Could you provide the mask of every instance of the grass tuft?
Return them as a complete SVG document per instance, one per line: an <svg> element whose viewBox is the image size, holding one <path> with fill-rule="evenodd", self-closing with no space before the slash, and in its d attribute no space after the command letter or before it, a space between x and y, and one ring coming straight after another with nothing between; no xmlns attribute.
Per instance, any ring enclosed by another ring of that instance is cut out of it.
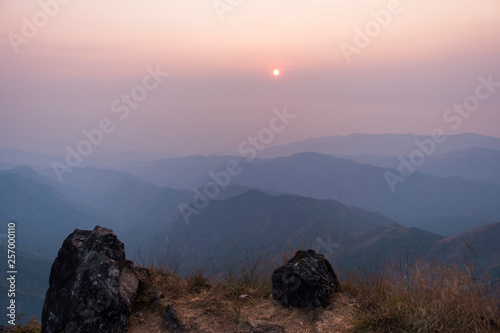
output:
<svg viewBox="0 0 500 333"><path fill-rule="evenodd" d="M464 260L445 266L439 266L433 263L428 264L421 260L411 263L404 264L400 261L395 265L391 263L382 269L366 274L358 270L347 274L343 282L343 289L355 297L359 302L361 309L356 316L354 332L498 332L500 328L500 305L498 292L498 282L491 278L480 269L479 265L471 262L465 256Z"/></svg>

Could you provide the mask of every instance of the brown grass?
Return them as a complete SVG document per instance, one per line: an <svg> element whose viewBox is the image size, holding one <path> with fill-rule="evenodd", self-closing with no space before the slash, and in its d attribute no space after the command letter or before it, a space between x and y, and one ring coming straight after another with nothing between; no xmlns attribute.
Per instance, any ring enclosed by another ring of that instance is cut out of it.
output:
<svg viewBox="0 0 500 333"><path fill-rule="evenodd" d="M356 270L343 274L342 287L346 293L332 295L332 309L286 309L272 299L271 270L282 264L282 260L267 260L262 256L255 261L243 260L229 268L224 274L207 276L202 270L181 278L176 265L174 272L163 266L159 268L148 267L149 276L143 274L141 285L132 309L129 325L129 332L166 332L162 325L162 319L167 303L176 303L182 320L190 332L249 332L250 325L275 324L283 326L288 333L369 332L500 332L500 298L498 281L489 277L480 267L476 258L474 264L466 258L450 265L442 266L420 260L413 262L394 261L381 268L371 272ZM40 331L39 323L31 322L28 326L18 327L13 332L35 333ZM155 304L151 301L160 290L166 296ZM134 316L141 311L142 317Z"/></svg>
<svg viewBox="0 0 500 333"><path fill-rule="evenodd" d="M260 282L244 279L211 283L205 278L198 275L186 278L181 278L156 269L150 269L151 275L142 288L134 305L129 332L166 332L162 327L162 316L167 303L175 303L178 307L182 320L191 332L249 332L250 324L255 325L269 323L277 324L283 326L287 332L308 333L345 332L349 330L356 310L353 300L341 294L337 294L332 297L333 310L308 309L300 310L290 310L281 306L272 299L270 280ZM151 300L159 290L166 295L157 305L151 306ZM144 314L139 318L133 315L137 312Z"/></svg>
<svg viewBox="0 0 500 333"><path fill-rule="evenodd" d="M343 283L344 290L356 297L361 306L361 311L357 313L353 331L360 332L500 332L500 304L497 291L498 283L483 272L478 265L470 262L466 259L447 266L439 266L433 263L428 264L420 260L414 263L403 264L400 260L397 265L389 264L384 269L368 274L363 274L359 271L349 273Z"/></svg>
<svg viewBox="0 0 500 333"><path fill-rule="evenodd" d="M41 325L37 320L36 318L32 318L27 324L23 325L24 324L19 324L11 329L9 332L14 333L37 333L41 332ZM24 315L21 315L18 319L19 322Z"/></svg>
<svg viewBox="0 0 500 333"><path fill-rule="evenodd" d="M201 272L182 278L175 274L151 268L151 279L140 293L144 300L136 303L134 311L148 312L148 302L157 291L163 291L167 297L156 308L153 315L147 317L143 324L139 324L137 318L133 317L130 332L161 332L161 317L167 303L176 303L184 321L192 332L248 332L250 324L272 323L283 326L287 332L500 332L500 308L498 283L483 272L476 259L474 263L466 259L444 267L418 260L414 262L393 261L384 267L371 272L349 271L342 280L342 287L346 294L335 294L332 298L332 310L316 310L312 309L296 310L285 309L272 299L271 272L283 262L267 262L262 255L258 260L251 262L244 260L234 264L235 269L230 269L223 276L207 277Z"/></svg>
<svg viewBox="0 0 500 333"><path fill-rule="evenodd" d="M355 302L347 296L340 294L332 296L332 310L312 309L290 310L279 305L272 297L271 275L274 268L282 265L287 256L267 259L263 254L252 261L245 254L244 258L236 257L224 273L207 277L203 271L192 273L184 278L180 277L176 265L174 272L166 270L164 265L161 269L149 267L150 277L143 284L133 308L129 332L162 332L162 317L167 303L176 303L183 320L190 332L243 332L248 333L251 325L267 324L271 323L283 326L287 332L308 333L345 332L350 330L356 309ZM151 301L160 290L166 297L152 307ZM137 312L142 312L142 317L133 316Z"/></svg>

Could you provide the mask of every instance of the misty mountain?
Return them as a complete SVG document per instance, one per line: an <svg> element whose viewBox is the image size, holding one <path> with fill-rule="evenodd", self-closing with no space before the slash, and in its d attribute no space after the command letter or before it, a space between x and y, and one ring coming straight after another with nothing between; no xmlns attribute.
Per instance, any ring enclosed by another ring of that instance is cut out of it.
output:
<svg viewBox="0 0 500 333"><path fill-rule="evenodd" d="M137 177L115 170L91 168L76 168L60 183L53 179L39 174L28 166L22 166L0 171L0 174L15 174L40 185L46 185L53 189L60 199L78 206L88 212L100 216L113 225L116 232L130 245L135 244L136 241L147 239L158 230L168 229L180 216L179 204L189 204L195 194L191 191L184 191L163 187L154 186ZM244 186L226 186L216 199L221 200L244 193L251 189Z"/></svg>
<svg viewBox="0 0 500 333"><path fill-rule="evenodd" d="M289 157L255 160L251 163L239 162L243 172L231 178L231 184L281 193L289 193L321 199L333 199L349 205L380 212L394 219L403 221L438 216L468 216L485 219L491 221L500 217L500 207L497 203L500 196L500 186L457 178L442 178L416 172L396 186L396 191L392 192L384 176L387 170L397 175L398 171L364 164L359 164L352 161L315 153L300 153ZM205 184L214 182L205 169L188 178L188 172L184 176L187 183L197 181L200 188ZM197 162L201 159L205 159L204 165L218 165L223 159L228 161L229 157L210 157L196 157ZM155 171L161 174L161 166ZM220 169L213 169L217 173Z"/></svg>
<svg viewBox="0 0 500 333"><path fill-rule="evenodd" d="M419 171L442 177L451 177L456 176L468 179L498 184L500 184L500 151L481 148L470 148L439 155L433 156L420 167Z"/></svg>
<svg viewBox="0 0 500 333"><path fill-rule="evenodd" d="M244 186L228 186L216 200L212 200L206 208L191 216L189 225L179 215L178 205L182 202L189 204L193 196L191 192L153 186L133 176L116 171L85 168L75 170L74 178L64 185L79 191L90 206L72 202L50 185L40 184L13 173L0 173L0 188L2 195L0 206L0 218L5 221L16 219L18 227L18 244L24 248L20 258L26 263L32 263L30 270L25 270L24 285L31 285L25 290L34 296L23 303L28 312L38 308L42 301L51 261L64 238L75 229L91 229L96 225L110 226L115 229L126 245L128 253L133 257L138 245L143 251L159 258L165 249L171 249L184 264L206 264L208 259L215 260L213 268L221 269L239 254L244 253L254 258L263 250L269 255L279 255L293 248L314 248L325 254L337 268L345 269L384 262L391 256L404 256L409 252L413 256L433 256L441 251L454 254L461 249L458 241L444 242L443 237L420 229L404 227L382 214L343 204L333 200L322 200L295 195L271 195L261 191L249 190ZM292 164L299 167L308 161L319 166L322 158L332 159L337 163L359 167L356 163L318 154L305 154L310 159L303 159L300 155L289 158L300 158ZM22 173L35 179L38 175L27 168L16 168L15 172ZM255 165L263 163L282 163L287 158L261 161ZM484 265L496 264L490 255L484 258ZM104 214L112 209L123 210L115 213L113 219ZM441 254L444 261L452 258L453 254ZM473 240L479 243L482 236L478 235ZM47 260L37 260L41 253ZM249 165L244 165L245 170L251 170ZM36 277L38 282L30 283ZM93 208L100 207L98 213ZM21 300L29 296L23 294Z"/></svg>
<svg viewBox="0 0 500 333"><path fill-rule="evenodd" d="M477 258L482 269L487 270L491 269L491 276L500 277L500 244L498 240L500 239L500 223L492 223L459 235L441 240L434 244L428 253L426 258L435 260L438 264L443 263L450 263L458 257L463 258L466 254L470 261L475 262Z"/></svg>
<svg viewBox="0 0 500 333"><path fill-rule="evenodd" d="M72 173L66 175L63 181L59 185L60 191L73 201L104 211L109 214L116 217L122 217L127 216L136 210L149 202L151 196L161 188L150 184L137 177L111 169L85 168L74 168Z"/></svg>
<svg viewBox="0 0 500 333"><path fill-rule="evenodd" d="M141 208L149 204L153 197L160 189L160 188L145 182L140 178L121 172L109 169L85 168L74 168L71 174L66 175L65 179L61 182L49 177L41 175L28 166L21 166L6 170L1 170L0 174L5 173L17 174L36 183L49 185L70 201L93 209L106 215L119 219L125 219L141 210Z"/></svg>
<svg viewBox="0 0 500 333"><path fill-rule="evenodd" d="M20 166L16 166L2 170L0 170L0 174L10 173L11 174L15 174L21 176L26 179L42 184L49 185L59 190L62 188L60 183L52 178L42 175L36 171L31 167L27 165Z"/></svg>
<svg viewBox="0 0 500 333"><path fill-rule="evenodd" d="M16 165L8 163L4 163L0 162L0 170L9 169L14 168Z"/></svg>
<svg viewBox="0 0 500 333"><path fill-rule="evenodd" d="M316 152L324 154L356 156L354 155L398 155L407 156L413 151L420 148L416 145L415 140L423 141L432 137L427 136L408 134L351 134L344 136L335 136L315 138L308 139L285 145L270 147L259 153L258 158L269 158L287 156L302 152ZM459 134L455 135L450 135L445 142L436 144L436 150L435 154L439 154L461 149L476 147L500 151L500 139L476 134Z"/></svg>
<svg viewBox="0 0 500 333"><path fill-rule="evenodd" d="M500 151L473 147L427 157L424 163L420 166L415 167L417 171L441 177L462 177L466 179L474 180L496 184L500 184ZM344 157L358 163L368 164L390 168L398 168L401 162L397 156L362 155L360 156L346 156Z"/></svg>
<svg viewBox="0 0 500 333"><path fill-rule="evenodd" d="M484 219L470 216L435 216L431 217L409 220L401 222L403 225L415 227L430 232L448 237L452 237L483 226L491 223L493 220Z"/></svg>
<svg viewBox="0 0 500 333"><path fill-rule="evenodd" d="M70 200L95 209L115 218L119 221L120 228L141 228L146 227L153 230L159 226L169 226L181 215L178 206L182 203L189 204L194 196L194 192L152 185L138 177L122 172L109 169L87 168L75 168L72 173L68 175L63 182L56 185L62 193L66 195ZM226 186L220 193L217 199L222 200L248 191L250 188L243 186Z"/></svg>
<svg viewBox="0 0 500 333"><path fill-rule="evenodd" d="M404 183L397 183L396 191L392 192L384 176L386 171L398 172L369 165L358 164L351 161L314 153L302 153L287 157L256 161L242 165L243 171L240 175L232 178L233 182L240 185L257 187L262 189L290 193L322 199L332 199L347 204L382 213L397 220L404 220L435 216L463 215L491 219L500 218L500 207L498 203L500 196L500 186L467 180L460 178L442 178L419 173L415 173L405 179Z"/></svg>
<svg viewBox="0 0 500 333"><path fill-rule="evenodd" d="M82 163L81 167L113 168L120 168L127 165L132 165L136 163L150 162L158 159L164 157L168 154L149 154L132 151L120 151L116 152L110 153L95 152L87 157L85 159Z"/></svg>
<svg viewBox="0 0 500 333"><path fill-rule="evenodd" d="M500 229L500 223L486 225L454 237L448 238L416 228L398 225L395 221L380 214L353 207L349 207L333 200L320 200L294 195L282 195L274 196L258 191L250 191L241 195L220 201L214 201L198 215L193 215L188 225L181 219L167 232L158 234L160 239L166 237L171 248L180 249L182 254L196 263L229 263L238 256L244 255L253 258L263 251L270 256L275 256L297 248L314 248L323 253L331 260L335 267L343 270L358 267L369 267L376 263L385 263L389 260L406 257L413 258L422 257L429 261L435 260L441 263L452 263L458 258L467 253L471 259L473 257L464 240L470 245L485 270L491 269L494 276L500 276L500 247L498 242Z"/></svg>
<svg viewBox="0 0 500 333"><path fill-rule="evenodd" d="M87 207L71 202L51 186L34 182L15 174L4 173L0 175L0 220L6 223L11 220L16 220L18 228L17 232L19 245L23 245L46 255L55 256L62 240L76 228L92 228L98 224L108 224L113 225L109 219L92 211Z"/></svg>
<svg viewBox="0 0 500 333"><path fill-rule="evenodd" d="M29 166L33 168L38 172L42 172L46 175L53 177L52 162L57 161L64 164L67 152L62 150L59 154L45 154L34 151L26 151L19 149L0 149L0 169L6 169L18 166ZM110 153L106 153L95 151L91 154L83 159L79 167L110 168L120 168L126 166L131 166L142 163L155 161L161 158L165 158L169 154L149 154L130 151L121 151Z"/></svg>
<svg viewBox="0 0 500 333"><path fill-rule="evenodd" d="M254 254L262 250L269 255L278 255L292 248L316 248L333 258L335 263L342 262L342 268L351 268L357 265L375 260L384 261L391 253L411 251L415 255L423 254L435 242L443 237L420 230L398 226L395 221L380 214L353 207L349 207L333 200L320 200L292 195L273 196L257 191L251 191L222 201L214 201L198 215L193 215L189 225L180 219L166 234L172 247L180 247L183 253L196 253L201 261L209 258L219 260L218 256L225 258L236 251L252 249Z"/></svg>
<svg viewBox="0 0 500 333"><path fill-rule="evenodd" d="M230 160L243 161L243 158L231 156L210 156L194 155L178 158L170 158L158 160L153 162L135 163L133 166L121 169L124 171L140 177L146 181L159 186L165 186L176 189L190 189L197 187L205 181L208 174L212 171L216 171L224 167Z"/></svg>
<svg viewBox="0 0 500 333"><path fill-rule="evenodd" d="M44 167L50 167L51 163L57 158L54 156L48 155L33 151L25 151L18 149L0 149L0 162L18 166L21 165L26 165Z"/></svg>
<svg viewBox="0 0 500 333"><path fill-rule="evenodd" d="M40 319L46 291L49 285L49 281L50 269L54 258L48 258L28 249L26 246L20 246L16 248L16 263L19 263L19 273L16 277L16 306L19 314L23 313L25 316L24 320L27 320L32 316ZM0 295L0 305L7 307L8 303L7 292L2 292ZM9 290L8 280L5 278L0 280L0 288L5 291ZM0 251L7 254L7 247L6 238L0 240ZM1 267L3 272L8 271L7 260L3 260ZM7 319L3 319L0 323L5 323Z"/></svg>

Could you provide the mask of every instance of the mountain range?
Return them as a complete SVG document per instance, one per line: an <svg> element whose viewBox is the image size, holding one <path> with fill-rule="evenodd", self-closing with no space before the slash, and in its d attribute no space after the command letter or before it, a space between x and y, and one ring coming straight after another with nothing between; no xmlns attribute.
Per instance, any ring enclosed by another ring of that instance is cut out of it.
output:
<svg viewBox="0 0 500 333"><path fill-rule="evenodd" d="M439 177L417 172L406 178L404 182L396 184L396 191L392 191L385 177L387 171L397 175L399 170L383 168L367 164L360 164L352 161L318 153L299 153L292 156L268 159L256 159L251 162L229 156L199 156L193 157L198 167L195 172L191 170L176 178L175 184L178 188L201 187L214 181L210 176L210 172L219 173L230 160L238 161L242 169L240 174L231 178L231 184L262 189L279 193L289 193L321 199L333 199L349 205L380 212L397 220L406 221L437 216L467 216L483 219L490 223L500 217L500 207L497 203L500 198L500 185L469 180L459 177ZM170 185L171 173L161 173L164 168L169 170L169 164L188 163L188 158L180 160L161 160L145 166L141 169L135 169L134 174L157 184Z"/></svg>
<svg viewBox="0 0 500 333"><path fill-rule="evenodd" d="M500 184L500 151L483 148L471 147L473 148L462 149L440 154L429 156L421 166L415 166L416 171L433 175L440 177L461 177L466 179L479 181L496 184ZM338 156L358 163L375 165L380 167L397 169L401 162L397 156L387 155L359 155L355 156Z"/></svg>
<svg viewBox="0 0 500 333"><path fill-rule="evenodd" d="M332 136L308 139L284 145L270 147L258 154L260 158L267 158L287 156L302 152L316 152L324 154L346 155L350 156L363 155L398 155L407 156L413 151L419 148L415 141L424 141L430 139L432 140L432 136L408 134L352 134L343 136ZM471 133L449 135L444 143L437 143L435 154L440 154L457 150L476 147L500 151L500 139Z"/></svg>
<svg viewBox="0 0 500 333"><path fill-rule="evenodd" d="M428 137L409 135L354 135L314 139L264 150L253 161L241 156L191 156L153 160L121 155L118 161L104 159L108 168L94 166L75 168L59 183L50 168L53 156L13 150L0 150L0 219L6 222L16 220L20 262L27 266L19 283L25 286L18 299L25 313L39 312L51 263L65 237L75 229L92 229L96 224L112 228L125 244L129 257L155 264L172 255L179 264L198 267L210 264L210 270L220 271L245 257L255 261L263 252L271 259L300 248L315 248L331 260L336 270L343 271L410 255L448 264L461 255L476 255L478 262L495 276L500 276L500 245L497 241L500 222L499 139L469 134L451 136L409 176L392 191L385 177L387 173L399 174L400 155L407 158L415 146L415 140L428 140ZM216 186L217 194L200 207L194 200ZM237 163L240 173L224 176L230 163ZM181 207L195 208L187 221ZM0 249L5 247L5 240L0 237Z"/></svg>

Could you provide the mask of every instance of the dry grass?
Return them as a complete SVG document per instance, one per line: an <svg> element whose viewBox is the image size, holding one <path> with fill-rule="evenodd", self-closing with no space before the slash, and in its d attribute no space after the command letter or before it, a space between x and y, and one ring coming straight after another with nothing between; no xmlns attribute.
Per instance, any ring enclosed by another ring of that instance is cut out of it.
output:
<svg viewBox="0 0 500 333"><path fill-rule="evenodd" d="M449 266L440 266L419 260L414 263L398 261L370 273L357 270L346 273L341 286L348 293L332 295L332 310L311 309L291 310L282 307L271 298L271 266L275 268L282 264L276 262L268 263L261 257L254 262L242 261L232 266L241 268L227 271L223 276L208 278L201 272L182 278L175 274L151 268L151 277L140 293L140 299L133 309L144 313L144 320L141 325L138 318L132 317L130 332L162 332L161 319L167 302L177 304L183 320L191 332L248 332L250 325L269 323L281 325L288 332L479 332L500 332L500 306L497 283L483 272L477 263L471 263L466 259ZM149 301L159 290L167 297L151 311Z"/></svg>
<svg viewBox="0 0 500 333"><path fill-rule="evenodd" d="M497 281L488 277L476 263L472 263L466 259L447 266L440 266L422 261L389 263L384 267L368 273L357 270L346 273L342 279L342 288L346 293L332 295L332 309L286 309L272 299L271 271L282 264L283 260L267 260L262 256L252 262L246 259L232 265L223 275L206 275L203 270L191 273L183 278L178 272L178 266L172 271L163 266L159 268L148 267L149 274L142 274L140 288L134 303L129 324L129 332L168 332L162 326L162 320L166 305L173 302L177 305L182 321L190 332L249 332L250 325L275 324L283 326L288 333L368 332L500 332L500 295ZM15 332L40 332L39 323L33 322L27 326L16 328ZM153 303L156 294L161 291L165 297ZM142 317L134 316L141 311Z"/></svg>
<svg viewBox="0 0 500 333"><path fill-rule="evenodd" d="M283 326L287 332L307 333L318 332L345 332L350 330L356 308L353 300L341 294L337 294L332 297L332 310L309 309L299 310L290 310L281 306L272 299L270 280L260 283L256 281L246 280L250 283L245 285L244 280L238 280L210 283L200 275L189 277L184 279L156 269L150 269L151 275L142 288L134 305L129 332L167 332L162 327L162 316L167 303L175 303L178 307L183 322L190 332L249 332L250 324L255 325L269 323L277 324ZM151 306L151 301L159 290L165 294L165 298L155 305ZM144 314L139 318L133 315L137 312Z"/></svg>
<svg viewBox="0 0 500 333"><path fill-rule="evenodd" d="M343 289L358 299L362 310L356 315L354 332L500 332L500 304L498 296L498 284L480 269L479 265L469 262L466 257L465 260L448 266L438 266L434 264L427 264L420 260L414 263L407 263L389 264L385 268L369 274L363 274L358 271L349 273L343 283Z"/></svg>
<svg viewBox="0 0 500 333"><path fill-rule="evenodd" d="M249 332L250 325L275 324L283 326L287 332L308 333L345 332L350 331L357 305L351 298L341 294L332 295L332 310L312 309L290 310L279 305L272 297L272 289L271 276L273 269L281 265L287 257L267 259L262 255L253 260L237 257L227 268L226 272L208 277L201 270L184 278L180 277L176 266L174 272L165 270L165 265L161 269L149 267L150 277L143 283L133 308L129 332L166 332L162 327L162 316L168 303L176 303L184 323L191 332ZM151 301L160 290L166 297L153 306ZM144 314L139 318L133 315L137 312Z"/></svg>
<svg viewBox="0 0 500 333"><path fill-rule="evenodd" d="M37 333L41 332L41 325L37 320L36 318L32 318L28 323L24 325L20 324L12 328L9 332L14 333ZM20 320L21 318L17 319Z"/></svg>

